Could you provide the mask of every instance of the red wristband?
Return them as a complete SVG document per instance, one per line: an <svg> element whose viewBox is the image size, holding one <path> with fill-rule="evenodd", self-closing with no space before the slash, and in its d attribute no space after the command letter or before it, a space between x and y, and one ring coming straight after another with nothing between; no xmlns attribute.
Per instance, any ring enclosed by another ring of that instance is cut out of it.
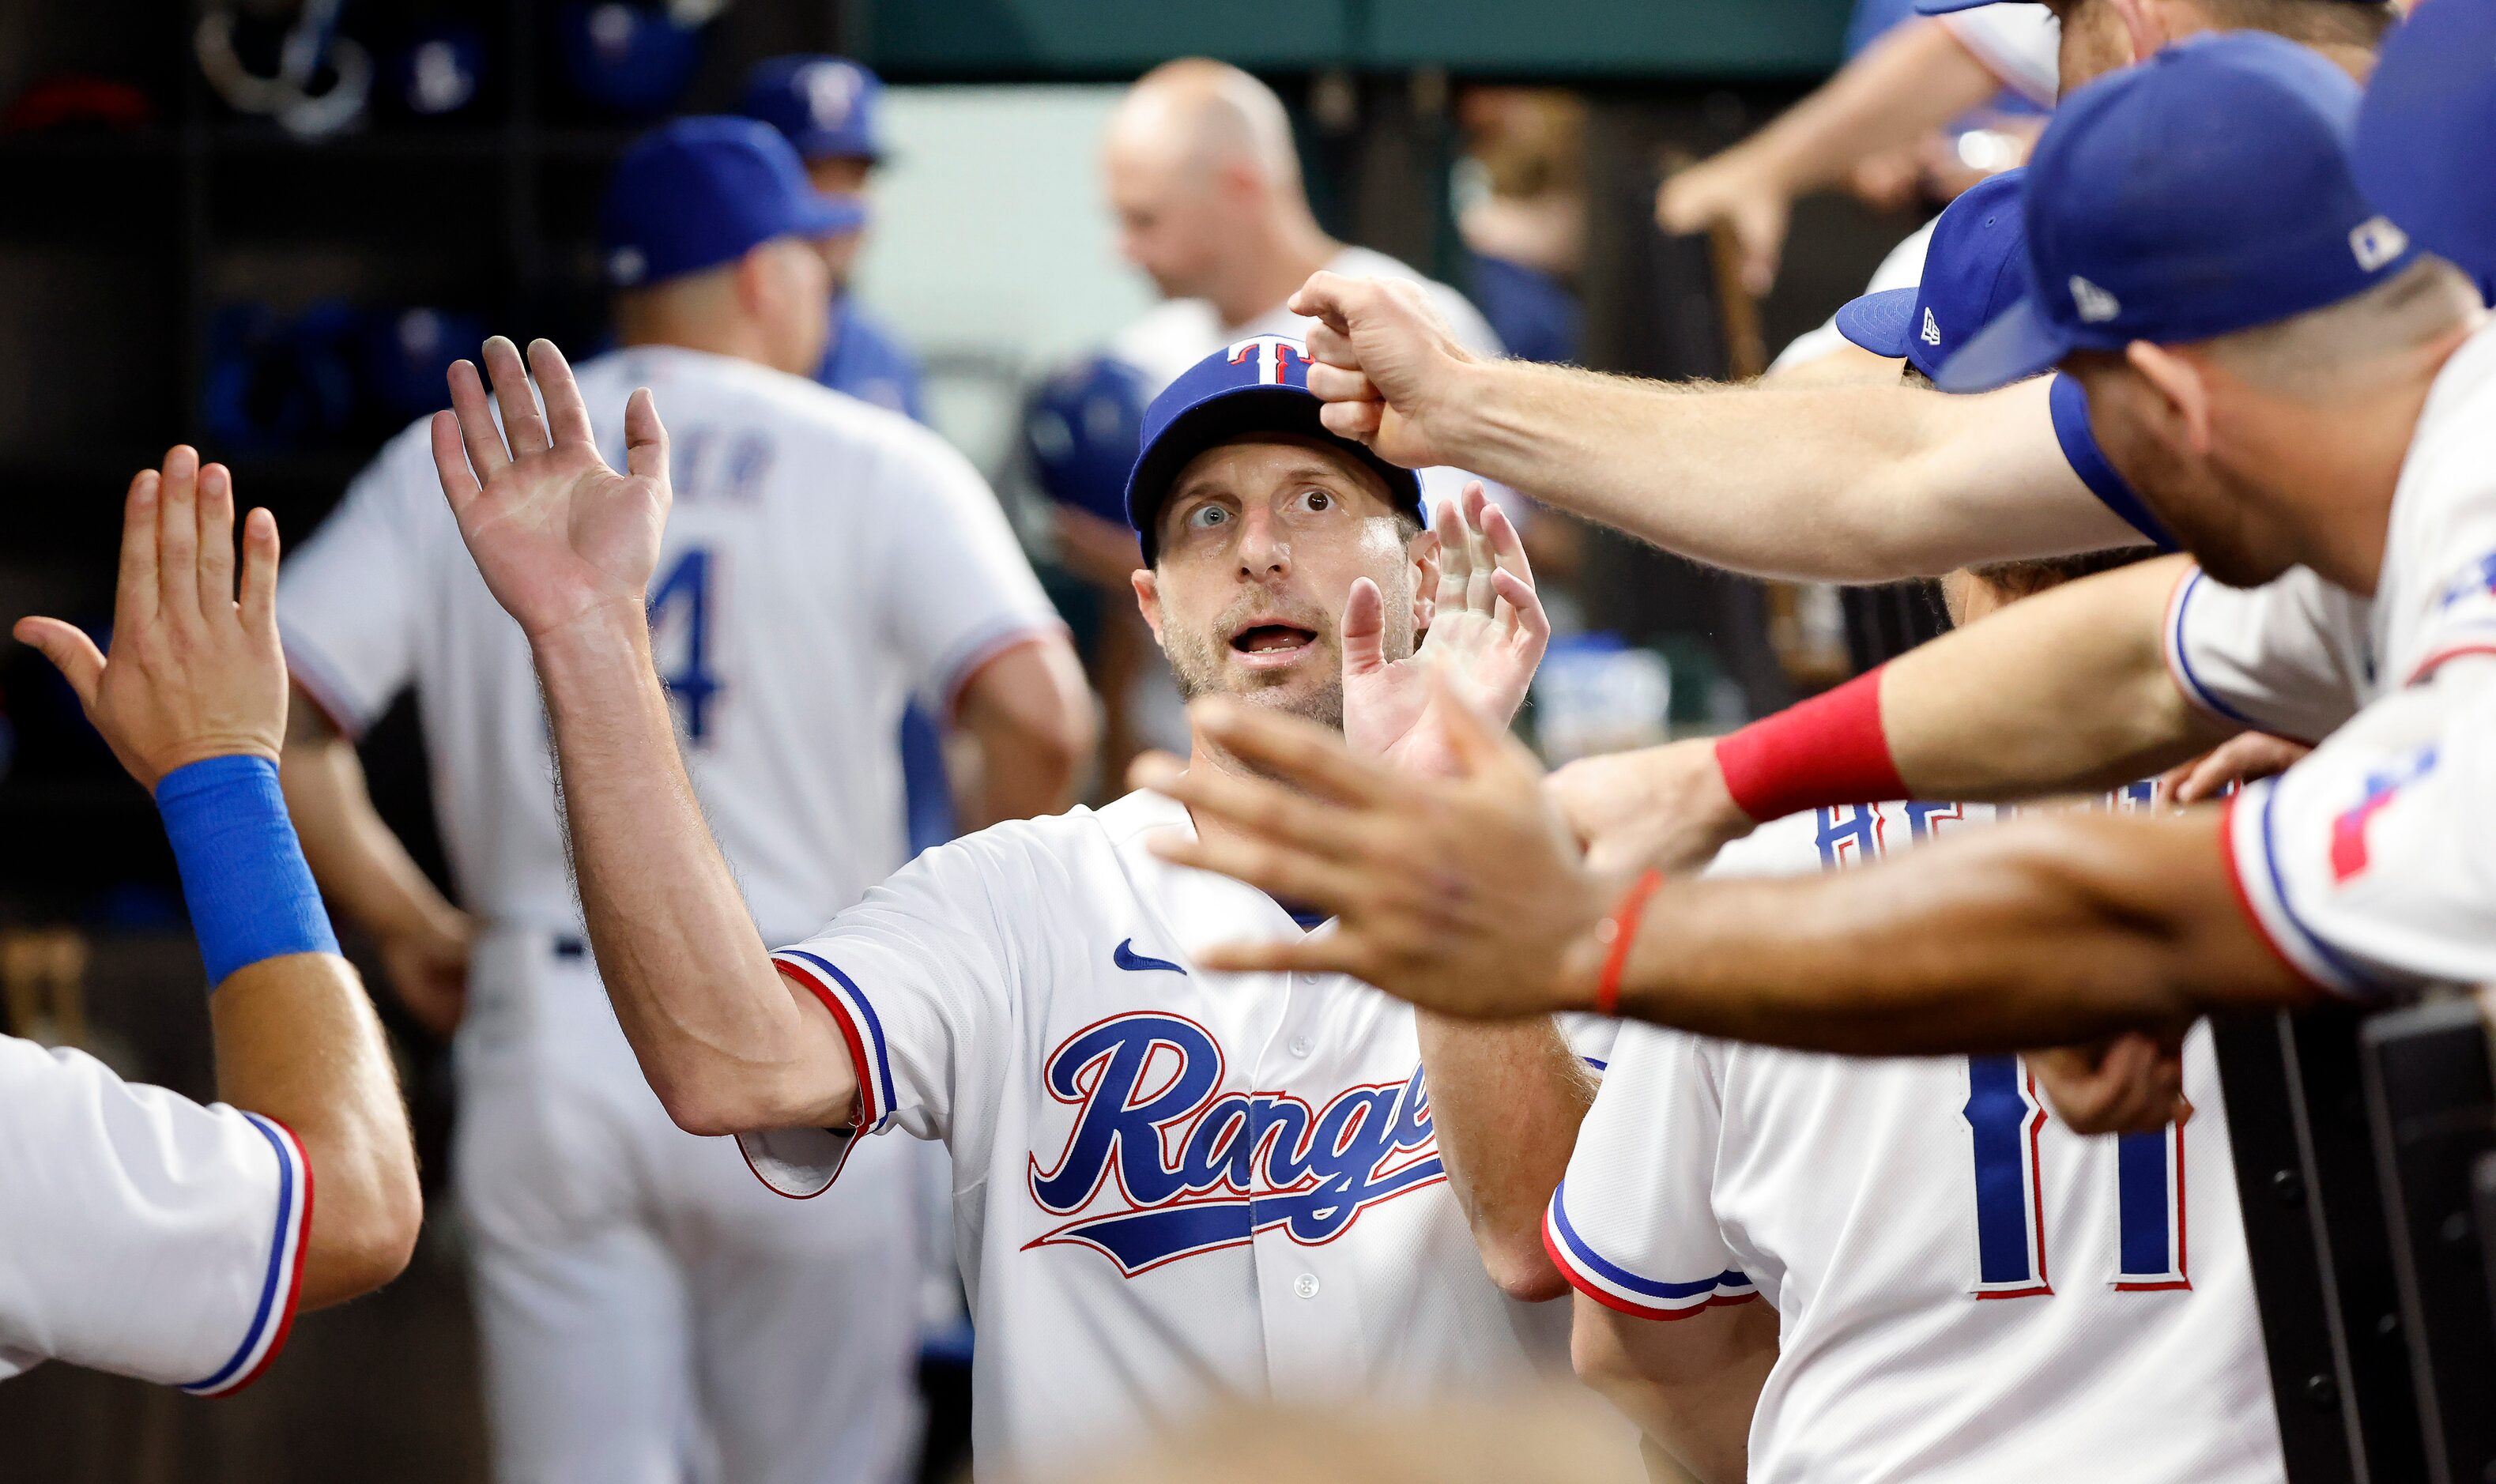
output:
<svg viewBox="0 0 2496 1484"><path fill-rule="evenodd" d="M1599 936L1608 946L1597 987L1594 1005L1596 1012L1607 1016L1617 1015L1621 981L1644 907L1665 879L1659 869L1649 868L1635 881L1613 911L1598 928Z"/></svg>
<svg viewBox="0 0 2496 1484"><path fill-rule="evenodd" d="M1810 808L1907 798L1910 794L1895 766L1881 720L1880 682L1884 667L1877 667L1826 693L1750 725L1719 740L1715 754L1729 790L1737 806L1761 823Z"/></svg>

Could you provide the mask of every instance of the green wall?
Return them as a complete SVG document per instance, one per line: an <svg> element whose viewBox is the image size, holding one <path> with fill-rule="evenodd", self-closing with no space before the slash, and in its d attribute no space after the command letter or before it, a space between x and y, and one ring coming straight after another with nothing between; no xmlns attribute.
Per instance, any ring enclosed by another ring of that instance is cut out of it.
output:
<svg viewBox="0 0 2496 1484"><path fill-rule="evenodd" d="M1395 70L1440 64L1460 72L1526 76L1725 79L1813 76L1834 67L1849 8L1848 0L851 0L855 49L880 68L918 75L1110 75L1134 73L1176 55L1208 54L1260 70L1296 70L1337 66Z"/></svg>

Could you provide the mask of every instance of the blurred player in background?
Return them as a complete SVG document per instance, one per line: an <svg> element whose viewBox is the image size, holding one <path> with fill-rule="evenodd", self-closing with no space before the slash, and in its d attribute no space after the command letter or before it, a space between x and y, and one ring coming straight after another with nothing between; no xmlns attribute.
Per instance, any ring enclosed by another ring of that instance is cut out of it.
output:
<svg viewBox="0 0 2496 1484"><path fill-rule="evenodd" d="M307 704L288 751L289 797L332 895L385 941L454 917L373 815L348 740L411 684L420 699L446 839L462 897L481 922L464 1021L448 943L438 975L401 989L435 1027L456 1022L461 1108L454 1178L472 1227L498 1475L508 1481L678 1480L710 1449L722 1477L743 1481L890 1480L907 1473L916 1442L912 1368L920 1315L915 1159L905 1145L873 1151L829 1211L789 1203L757 1187L728 1145L675 1128L633 1063L582 940L527 641L479 581L446 508L421 425L386 448L289 572L280 614ZM694 796L718 830L754 921L793 935L851 901L906 858L894 725L906 695L941 695L984 755L984 806L1015 817L1062 808L1090 745L1090 706L1062 633L985 485L956 452L908 419L805 381L821 356L829 283L817 239L840 227L779 135L748 119L690 118L646 137L618 163L603 223L621 350L582 369L609 417L635 385L659 387L677 416L676 507L645 609Z"/></svg>
<svg viewBox="0 0 2496 1484"><path fill-rule="evenodd" d="M796 55L771 58L758 65L750 77L741 110L775 127L796 149L817 191L825 197L841 223L816 240L832 277L829 337L814 376L821 384L923 421L922 371L917 358L889 328L858 303L851 280L872 218L871 180L886 152L880 118L881 81L870 69L842 57Z"/></svg>
<svg viewBox="0 0 2496 1484"><path fill-rule="evenodd" d="M1111 352L1139 369L1155 392L1216 349L1262 334L1300 338L1309 325L1285 302L1311 274L1323 270L1353 277L1386 278L1420 285L1461 344L1478 354L1496 356L1503 349L1485 321L1460 294L1383 253L1335 241L1320 228L1308 204L1288 113L1270 88L1236 68L1205 59L1187 59L1158 66L1133 85L1110 121L1104 147L1104 171L1123 257L1149 275L1167 301L1116 336Z"/></svg>
<svg viewBox="0 0 2496 1484"><path fill-rule="evenodd" d="M53 1358L213 1396L253 1381L279 1353L296 1313L342 1302L394 1279L412 1254L421 1212L412 1143L388 1045L356 974L343 959L285 813L275 769L289 703L274 609L278 542L274 520L257 510L245 522L237 575L231 474L179 447L129 489L109 657L75 626L49 618L21 619L14 632L56 665L117 759L155 799L176 860L208 979L218 1103L204 1107L160 1088L127 1083L86 1054L0 1036L0 1379Z"/></svg>
<svg viewBox="0 0 2496 1484"><path fill-rule="evenodd" d="M2185 1121L2107 1141L2047 1117L2034 1074L2019 1057L1866 1060L1780 1051L1634 1026L1624 1030L1543 1228L1549 1253L1578 1291L1575 1347L1580 1372L1704 1480L1981 1480L2047 1476L2078 1458L2096 1474L2144 1484L2277 1484L2284 1471L2217 1068L2206 1027L2189 1036L2181 1057ZM2027 275L2017 170L1978 185L1940 216L1919 287L1864 297L1837 319L1854 342L1926 383L1951 353L2023 293ZM1888 802L1809 810L1767 824L1716 856L1714 875L1794 875L1857 866L1994 817L1985 804ZM2119 552L1955 572L1943 583L1952 623L1965 625L2055 585L2147 555ZM1616 803L1585 765L1555 778L1552 792L1580 820ZM2107 802L2142 808L2153 790L2139 784Z"/></svg>
<svg viewBox="0 0 2496 1484"><path fill-rule="evenodd" d="M768 953L684 788L638 612L669 503L667 435L647 390L627 407L629 476L601 463L574 380L554 346L492 340L485 356L512 439L507 451L475 367L458 363L433 440L443 486L486 582L528 633L548 701L581 894L614 1002L658 1094L686 1127L743 1133L759 1173L792 1194L824 1190L863 1136L896 1129L952 1147L963 1264L978 1308L974 1436L986 1469L1059 1464L1239 1396L1308 1400L1500 1396L1563 1363L1565 1314L1487 1263L1470 1229L1513 1189L1557 1181L1573 1126L1509 1117L1517 1085L1585 1100L1584 1066L1549 1025L1463 1028L1412 1015L1346 977L1230 980L1194 963L1193 944L1233 931L1301 942L1315 920L1234 881L1158 867L1145 841L1189 826L1188 814L1148 796L989 829L928 852L803 942ZM1152 404L1128 503L1147 558L1134 592L1188 684L1297 715L1402 769L1447 766L1433 673L1505 717L1519 704L1547 635L1514 533L1477 489L1424 532L1417 479L1321 431L1296 343L1262 336L1207 356ZM1208 749L1197 768L1230 778L1231 760ZM547 420L529 415L533 368Z"/></svg>

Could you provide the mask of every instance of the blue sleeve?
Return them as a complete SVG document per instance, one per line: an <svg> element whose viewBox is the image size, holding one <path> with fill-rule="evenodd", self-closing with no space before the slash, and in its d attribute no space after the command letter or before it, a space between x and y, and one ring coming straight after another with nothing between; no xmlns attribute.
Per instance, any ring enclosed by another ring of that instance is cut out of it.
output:
<svg viewBox="0 0 2496 1484"><path fill-rule="evenodd" d="M2181 548L2106 459L2095 439L2088 417L2084 390L2076 381L2059 373L2054 376L2049 395L2052 424L2062 450L2075 473L2107 508L2131 525L2161 551L2172 552Z"/></svg>

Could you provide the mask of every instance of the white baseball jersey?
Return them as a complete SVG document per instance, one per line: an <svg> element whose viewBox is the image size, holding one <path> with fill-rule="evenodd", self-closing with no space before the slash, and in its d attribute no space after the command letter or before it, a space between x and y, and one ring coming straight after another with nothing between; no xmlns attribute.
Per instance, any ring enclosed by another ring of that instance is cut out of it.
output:
<svg viewBox="0 0 2496 1484"><path fill-rule="evenodd" d="M2045 6L1995 4L1938 16L1940 23L2009 89L2041 108L2052 108L2059 97L2059 17Z"/></svg>
<svg viewBox="0 0 2496 1484"><path fill-rule="evenodd" d="M157 1087L129 1084L87 1055L0 1036L0 1379L52 1357L207 1395L227 1394L256 1378L281 1348L295 1314L312 1192L309 1167L294 1135L274 1121L222 1104L203 1107Z"/></svg>
<svg viewBox="0 0 2496 1484"><path fill-rule="evenodd" d="M803 932L906 859L900 760L892 740L905 698L916 693L942 704L992 654L1059 624L990 493L964 458L909 419L762 366L690 350L645 346L599 357L577 372L603 450L621 468L622 414L631 389L648 385L671 433L674 503L649 601L660 674L669 684L694 787L759 924L775 940ZM406 685L418 686L444 839L467 905L497 924L570 929L577 922L552 789L546 721L525 639L479 576L444 501L421 422L394 439L354 485L337 512L286 564L278 604L293 675L351 734L370 723Z"/></svg>
<svg viewBox="0 0 2496 1484"><path fill-rule="evenodd" d="M1522 1304L1503 1296L1485 1274L1436 1151L1411 1006L1345 976L1212 974L1194 952L1217 942L1301 934L1294 916L1256 887L1161 861L1143 847L1153 833L1193 830L1182 805L1139 792L1098 810L1000 825L927 852L817 935L775 955L782 972L830 1008L860 1074L860 1128L945 1140L952 1154L956 1242L977 1326L973 1435L983 1465L1072 1462L1088 1446L1177 1421L1225 1397L1318 1400L1489 1394L1568 1370L1566 1306ZM837 1172L846 1138L810 1130L747 1137L756 1172L786 1194L822 1190ZM1578 1026L1578 1050L1601 1060L1610 1026Z"/></svg>
<svg viewBox="0 0 2496 1484"><path fill-rule="evenodd" d="M2480 823L2496 816L2496 658L2474 653L2439 666L2427 680L2377 699L2288 773L2251 786L2230 801L2227 850L2240 898L2281 958L2325 988L2361 999L2400 994L2433 982L2471 984L2496 981L2496 872L2486 859Z"/></svg>
<svg viewBox="0 0 2496 1484"><path fill-rule="evenodd" d="M2284 1470L2217 1074L2205 1026L2187 1037L2184 1087L2195 1110L2182 1127L2124 1137L2078 1137L2054 1120L2018 1057L1856 1059L1763 1048L1642 1026L1625 1028L1545 1222L1546 1244L1572 1283L1599 1304L1664 1321L1715 1306L1764 1300L1777 1312L1781 1345L1751 1423L1752 1484L1828 1480L1956 1483L2083 1477L2145 1484L2278 1484ZM1822 810L1774 822L1724 852L1722 874L1792 874L1856 863L1987 816L1984 805L1892 804Z"/></svg>
<svg viewBox="0 0 2496 1484"><path fill-rule="evenodd" d="M2450 356L2426 398L2396 485L2380 574L2370 599L2297 568L2257 590L2230 589L2188 568L2169 601L2164 634L2168 663L2178 688L2197 704L2234 724L2314 741L2361 726L2365 732L2311 757L2276 785L2248 789L2231 807L2231 860L2241 895L2285 959L2323 985L2344 994L2374 995L2447 976L2480 980L2496 973L2483 929L2496 908L2452 822L2477 817L2458 807L2483 770L2476 745L2452 730L2479 696L2495 692L2496 665L2451 663L2496 655L2496 321ZM2363 849L2369 835L2402 842L2404 850Z"/></svg>

